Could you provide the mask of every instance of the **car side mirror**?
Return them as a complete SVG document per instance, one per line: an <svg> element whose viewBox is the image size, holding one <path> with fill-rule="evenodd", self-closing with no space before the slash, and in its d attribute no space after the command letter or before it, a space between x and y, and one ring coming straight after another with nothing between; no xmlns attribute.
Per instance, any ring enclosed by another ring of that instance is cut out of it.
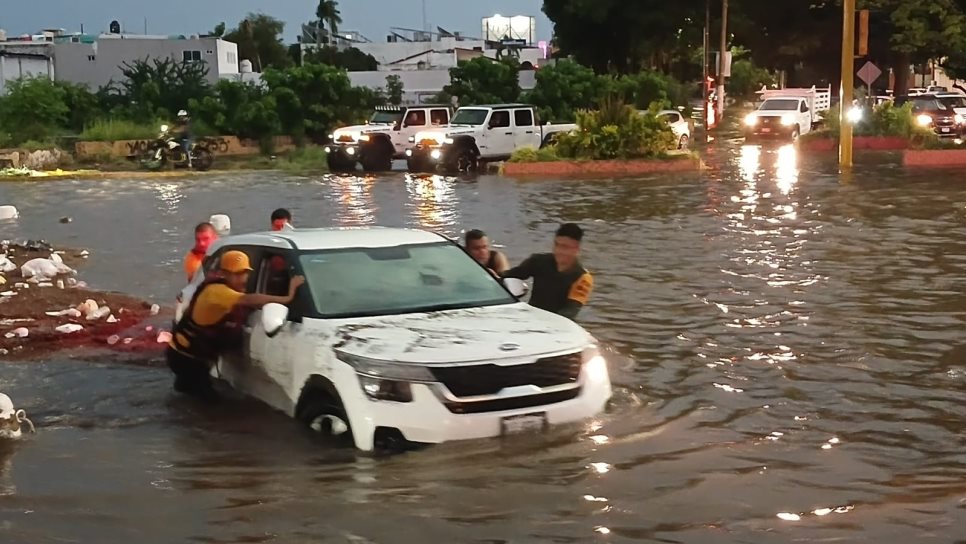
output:
<svg viewBox="0 0 966 544"><path fill-rule="evenodd" d="M268 337L273 337L283 328L287 320L289 311L287 307L281 304L271 303L263 307L261 317L262 325Z"/></svg>
<svg viewBox="0 0 966 544"><path fill-rule="evenodd" d="M504 286L509 290L512 295L517 298L521 298L527 294L529 290L527 283L522 280L515 278L504 278L503 281Z"/></svg>

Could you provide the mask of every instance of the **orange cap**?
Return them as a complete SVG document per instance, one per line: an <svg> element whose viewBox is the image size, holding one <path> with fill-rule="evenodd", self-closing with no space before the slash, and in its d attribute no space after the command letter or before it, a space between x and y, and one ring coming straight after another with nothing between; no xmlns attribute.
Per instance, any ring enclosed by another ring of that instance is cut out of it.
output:
<svg viewBox="0 0 966 544"><path fill-rule="evenodd" d="M220 262L220 267L222 271L233 273L238 273L253 270L250 265L249 257L243 252L235 250L231 250L222 255Z"/></svg>

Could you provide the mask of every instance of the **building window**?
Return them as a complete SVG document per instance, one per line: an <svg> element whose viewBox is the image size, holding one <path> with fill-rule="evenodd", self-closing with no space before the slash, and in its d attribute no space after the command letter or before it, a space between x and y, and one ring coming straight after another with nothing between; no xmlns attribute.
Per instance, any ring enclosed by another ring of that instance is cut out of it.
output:
<svg viewBox="0 0 966 544"><path fill-rule="evenodd" d="M95 62L96 60L96 56L94 55L88 55L87 57L89 62Z"/></svg>
<svg viewBox="0 0 966 544"><path fill-rule="evenodd" d="M227 55L227 62L230 64L237 64L237 54L234 52L228 52Z"/></svg>
<svg viewBox="0 0 966 544"><path fill-rule="evenodd" d="M192 51L183 51L183 62L200 62L202 59L200 50L194 50Z"/></svg>

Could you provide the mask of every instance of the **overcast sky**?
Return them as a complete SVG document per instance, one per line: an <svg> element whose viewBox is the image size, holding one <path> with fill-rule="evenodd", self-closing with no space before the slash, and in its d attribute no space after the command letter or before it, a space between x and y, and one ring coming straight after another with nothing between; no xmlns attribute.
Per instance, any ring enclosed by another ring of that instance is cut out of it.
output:
<svg viewBox="0 0 966 544"><path fill-rule="evenodd" d="M112 18L121 21L126 32L143 33L146 18L150 34L196 34L210 31L218 22L225 21L231 29L247 12L264 12L286 22L286 39L293 42L299 25L313 18L317 1L310 0L17 0L0 0L4 5L0 17L0 27L10 35L32 33L43 28L62 28L78 32L82 23L88 33L106 30ZM481 36L481 18L490 15L532 15L537 17L537 39L549 39L552 29L550 23L541 12L542 0L425 0L427 17L431 30L438 26L472 36ZM358 30L374 41L383 41L391 26L419 29L423 27L422 0L343 0L340 4L343 21L342 30Z"/></svg>

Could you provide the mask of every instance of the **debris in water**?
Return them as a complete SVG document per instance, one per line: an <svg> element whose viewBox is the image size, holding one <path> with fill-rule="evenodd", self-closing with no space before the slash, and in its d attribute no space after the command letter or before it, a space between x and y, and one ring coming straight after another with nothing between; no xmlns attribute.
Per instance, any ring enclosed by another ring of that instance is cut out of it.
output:
<svg viewBox="0 0 966 544"><path fill-rule="evenodd" d="M102 306L93 312L86 315L86 319L89 321L96 321L101 319L107 316L111 315L111 309L107 306Z"/></svg>
<svg viewBox="0 0 966 544"><path fill-rule="evenodd" d="M77 324L69 323L55 328L56 331L62 333L66 334L70 334L84 330L82 326Z"/></svg>
<svg viewBox="0 0 966 544"><path fill-rule="evenodd" d="M117 335L111 335L106 340L108 345L115 345L120 341L120 337Z"/></svg>
<svg viewBox="0 0 966 544"><path fill-rule="evenodd" d="M150 308L150 315L155 316L159 314L160 310L160 306L156 304L152 304Z"/></svg>
<svg viewBox="0 0 966 544"><path fill-rule="evenodd" d="M15 337L24 338L28 337L29 333L29 329L21 327L9 332L5 335L5 338L10 339Z"/></svg>
<svg viewBox="0 0 966 544"><path fill-rule="evenodd" d="M72 222L72 218L70 217L63 217L58 221L62 224L68 224Z"/></svg>
<svg viewBox="0 0 966 544"><path fill-rule="evenodd" d="M108 323L112 323L110 324L116 323L119 321L112 313L111 315L109 315L106 321Z"/></svg>
<svg viewBox="0 0 966 544"><path fill-rule="evenodd" d="M16 207L11 205L0 206L0 220L11 220L19 218L19 213Z"/></svg>
<svg viewBox="0 0 966 544"><path fill-rule="evenodd" d="M172 334L167 331L161 331L158 335L157 339L157 343L161 344L165 344L169 343L172 339Z"/></svg>

